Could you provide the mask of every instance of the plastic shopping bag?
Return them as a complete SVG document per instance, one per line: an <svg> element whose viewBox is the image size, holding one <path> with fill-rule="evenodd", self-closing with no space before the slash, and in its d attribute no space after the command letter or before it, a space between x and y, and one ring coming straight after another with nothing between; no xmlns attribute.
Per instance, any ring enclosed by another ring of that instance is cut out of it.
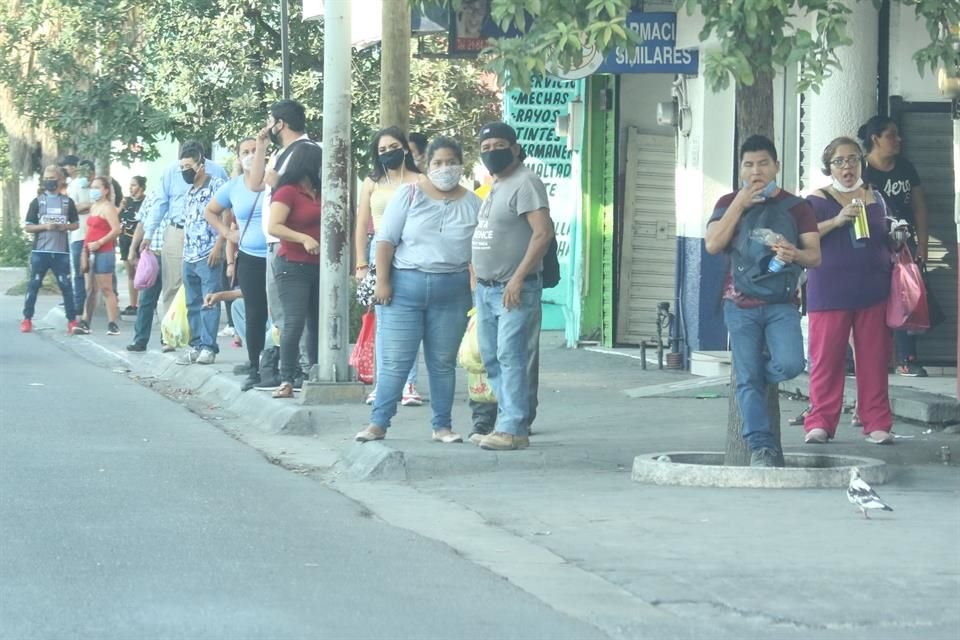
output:
<svg viewBox="0 0 960 640"><path fill-rule="evenodd" d="M920 332L930 329L930 321L926 293L920 269L914 260L908 248L904 246L896 255L893 267L890 292L886 313L887 326L892 329Z"/></svg>
<svg viewBox="0 0 960 640"><path fill-rule="evenodd" d="M151 288L156 282L159 271L159 267L157 259L153 252L148 250L142 253L137 264L134 280L134 287L138 290L145 290Z"/></svg>
<svg viewBox="0 0 960 640"><path fill-rule="evenodd" d="M489 382L485 373L477 373L468 371L467 376L469 397L472 401L480 403L496 403L497 401L493 390Z"/></svg>
<svg viewBox="0 0 960 640"><path fill-rule="evenodd" d="M364 313L360 331L356 343L349 359L349 363L357 372L358 380L366 384L372 384L374 377L375 316L373 310Z"/></svg>
<svg viewBox="0 0 960 640"><path fill-rule="evenodd" d="M164 342L168 345L175 347L184 347L189 345L191 337L185 297L185 288L181 285L170 307L164 316L161 323L161 334Z"/></svg>
<svg viewBox="0 0 960 640"><path fill-rule="evenodd" d="M468 313L469 320L465 333L458 351L458 364L467 371L473 373L485 373L483 361L480 353L478 331L476 312L476 308L472 308Z"/></svg>

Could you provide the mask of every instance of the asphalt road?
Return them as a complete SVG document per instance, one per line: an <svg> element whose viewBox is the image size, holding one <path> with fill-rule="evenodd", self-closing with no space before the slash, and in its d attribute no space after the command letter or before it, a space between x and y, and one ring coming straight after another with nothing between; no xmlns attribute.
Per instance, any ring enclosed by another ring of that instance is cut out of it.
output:
<svg viewBox="0 0 960 640"><path fill-rule="evenodd" d="M17 330L19 299L1 298L0 353L0 639L129 639L444 638L602 638L600 631L561 614L497 576L461 558L444 545L386 525L357 504L318 483L272 465L260 455L178 405L120 375L82 360L39 335L20 335Z"/></svg>

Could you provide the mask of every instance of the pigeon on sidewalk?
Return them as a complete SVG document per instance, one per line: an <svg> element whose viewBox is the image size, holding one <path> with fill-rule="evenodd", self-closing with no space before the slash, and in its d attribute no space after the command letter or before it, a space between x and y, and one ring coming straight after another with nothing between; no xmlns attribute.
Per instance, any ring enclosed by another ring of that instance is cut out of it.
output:
<svg viewBox="0 0 960 640"><path fill-rule="evenodd" d="M884 503L876 492L861 477L859 468L853 467L850 471L850 480L847 491L847 497L849 501L860 509L865 519L869 519L867 511L873 509L878 509L892 512L894 510Z"/></svg>

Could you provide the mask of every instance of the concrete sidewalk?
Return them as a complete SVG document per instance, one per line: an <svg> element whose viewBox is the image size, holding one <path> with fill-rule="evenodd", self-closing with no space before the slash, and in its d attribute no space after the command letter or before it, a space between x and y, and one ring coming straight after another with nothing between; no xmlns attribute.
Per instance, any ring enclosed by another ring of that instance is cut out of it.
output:
<svg viewBox="0 0 960 640"><path fill-rule="evenodd" d="M858 429L842 424L836 441L817 450L881 458L893 466L893 481L877 490L897 511L864 521L839 490L780 490L702 489L646 486L629 481L633 456L654 451L723 450L728 391L725 379L702 380L683 373L642 370L635 360L565 349L548 337L542 353L541 407L530 449L516 452L485 452L472 445L441 445L430 442L429 407L401 408L385 442L356 445L351 438L369 417L369 407L357 404L305 408L296 401L272 400L267 392L239 392L241 379L230 372L246 353L221 341L222 355L214 366L176 367L155 338L147 355L126 353L132 322L123 322L121 337L106 337L100 321L93 336L65 336L62 321L43 334L122 375L130 375L187 405L221 429L259 449L272 462L317 478L360 502L384 521L445 542L470 559L505 577L557 609L593 624L613 638L954 638L960 630L960 544L960 476L955 465L960 453L960 435L898 420L896 445L884 447L867 444ZM784 450L803 452L801 429L784 423L806 405L803 401L782 400ZM455 403L454 427L465 435L470 421L463 390ZM953 450L954 465L939 462L943 445Z"/></svg>

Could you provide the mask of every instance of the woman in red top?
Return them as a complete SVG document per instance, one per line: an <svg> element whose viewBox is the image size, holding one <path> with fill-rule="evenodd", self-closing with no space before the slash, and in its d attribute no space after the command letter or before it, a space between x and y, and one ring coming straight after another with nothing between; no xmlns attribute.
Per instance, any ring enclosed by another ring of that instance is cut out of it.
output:
<svg viewBox="0 0 960 640"><path fill-rule="evenodd" d="M283 312L283 325L281 329L280 362L281 385L272 393L275 398L293 398L293 383L299 360L299 343L305 324L308 332L307 337L308 361L311 366L318 362L319 283L319 262L321 218L320 177L322 152L319 146L304 143L296 148L271 196L268 233L280 239L280 247L272 265Z"/></svg>
<svg viewBox="0 0 960 640"><path fill-rule="evenodd" d="M118 303L113 283L115 273L116 259L115 240L121 232L118 209L114 204L110 178L96 177L90 185L90 198L92 202L84 242L84 251L81 257L83 262L82 269L91 274L93 281L87 292L84 314L75 333L90 334L89 323L98 304L97 295L98 291L102 293L106 305L108 320L107 335L118 335Z"/></svg>

